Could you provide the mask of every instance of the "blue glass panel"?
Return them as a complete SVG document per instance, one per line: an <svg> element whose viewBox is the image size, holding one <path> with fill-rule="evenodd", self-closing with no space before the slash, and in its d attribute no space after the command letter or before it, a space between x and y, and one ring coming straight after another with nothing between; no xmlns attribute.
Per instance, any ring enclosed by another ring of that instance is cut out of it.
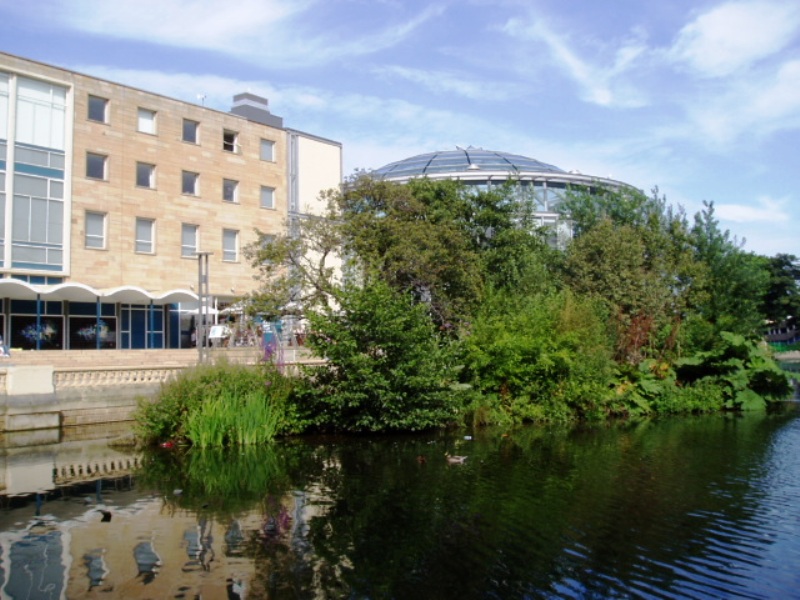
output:
<svg viewBox="0 0 800 600"><path fill-rule="evenodd" d="M64 180L64 171L62 170L49 168L38 166L19 163L15 163L15 172L24 173L57 179Z"/></svg>
<svg viewBox="0 0 800 600"><path fill-rule="evenodd" d="M80 302L71 302L69 306L69 311L70 315L77 315L96 316L97 311L97 307L96 303Z"/></svg>

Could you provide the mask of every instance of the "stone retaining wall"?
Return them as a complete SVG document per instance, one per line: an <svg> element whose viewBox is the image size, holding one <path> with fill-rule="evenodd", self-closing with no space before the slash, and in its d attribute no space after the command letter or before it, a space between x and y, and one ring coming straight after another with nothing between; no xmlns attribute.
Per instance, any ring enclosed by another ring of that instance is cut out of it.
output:
<svg viewBox="0 0 800 600"><path fill-rule="evenodd" d="M116 351L49 351L18 353L0 363L0 433L68 426L118 422L130 420L139 398L153 397L164 383L174 378L182 370L197 364L198 354L196 350L144 350ZM236 364L256 364L262 357L257 348L211 349L211 361L223 359ZM283 354L288 373L296 373L298 363L308 363L306 349L293 347L285 350Z"/></svg>

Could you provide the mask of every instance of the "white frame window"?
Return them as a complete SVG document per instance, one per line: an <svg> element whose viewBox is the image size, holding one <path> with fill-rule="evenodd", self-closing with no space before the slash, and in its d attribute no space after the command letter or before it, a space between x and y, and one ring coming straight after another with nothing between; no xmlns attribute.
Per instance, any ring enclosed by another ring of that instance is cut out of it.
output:
<svg viewBox="0 0 800 600"><path fill-rule="evenodd" d="M238 262L239 240L239 230L223 229L222 234L223 253L222 260L225 262Z"/></svg>
<svg viewBox="0 0 800 600"><path fill-rule="evenodd" d="M222 197L223 201L231 203L238 203L238 192L239 182L235 180L227 179L223 179L222 190Z"/></svg>
<svg viewBox="0 0 800 600"><path fill-rule="evenodd" d="M264 161L273 162L275 161L274 154L275 142L270 140L265 139L261 139L260 144L260 159Z"/></svg>
<svg viewBox="0 0 800 600"><path fill-rule="evenodd" d="M106 213L90 211L86 211L85 216L85 247L89 249L106 249L106 225L107 217Z"/></svg>
<svg viewBox="0 0 800 600"><path fill-rule="evenodd" d="M182 128L182 140L185 142L195 144L199 144L199 132L200 122L184 118Z"/></svg>
<svg viewBox="0 0 800 600"><path fill-rule="evenodd" d="M20 76L17 80L16 123L16 142L38 146L37 150L29 149L36 153L50 154L49 162L55 155L52 150L65 150L67 89L62 87ZM0 105L6 103L6 108L0 118L4 122L0 129L5 131L0 137L8 139L8 112L10 108L8 95L4 99L0 93ZM48 163L41 166L50 166Z"/></svg>
<svg viewBox="0 0 800 600"><path fill-rule="evenodd" d="M261 186L260 191L260 204L261 208L268 209L275 209L275 188L268 186Z"/></svg>
<svg viewBox="0 0 800 600"><path fill-rule="evenodd" d="M108 123L108 109L109 103L108 99L89 94L87 102L87 119L93 121L101 123Z"/></svg>
<svg viewBox="0 0 800 600"><path fill-rule="evenodd" d="M143 254L154 254L155 243L154 243L155 219L136 217L135 244L135 252Z"/></svg>
<svg viewBox="0 0 800 600"><path fill-rule="evenodd" d="M105 181L108 177L108 157L105 155L91 152L87 152L86 157L86 177L88 178Z"/></svg>
<svg viewBox="0 0 800 600"><path fill-rule="evenodd" d="M181 256L185 258L196 258L199 245L199 226L197 225L183 223L181 227Z"/></svg>
<svg viewBox="0 0 800 600"><path fill-rule="evenodd" d="M157 133L156 116L156 111L139 107L137 113L137 131L148 134L154 135Z"/></svg>
<svg viewBox="0 0 800 600"><path fill-rule="evenodd" d="M199 196L199 174L194 172L186 171L182 171L182 181L181 186L182 194L195 196Z"/></svg>
<svg viewBox="0 0 800 600"><path fill-rule="evenodd" d="M223 151L235 153L238 153L239 149L238 137L239 133L232 130L223 130Z"/></svg>
<svg viewBox="0 0 800 600"><path fill-rule="evenodd" d="M146 163L138 162L136 164L136 186L142 188L155 189L155 173L156 169L154 165Z"/></svg>

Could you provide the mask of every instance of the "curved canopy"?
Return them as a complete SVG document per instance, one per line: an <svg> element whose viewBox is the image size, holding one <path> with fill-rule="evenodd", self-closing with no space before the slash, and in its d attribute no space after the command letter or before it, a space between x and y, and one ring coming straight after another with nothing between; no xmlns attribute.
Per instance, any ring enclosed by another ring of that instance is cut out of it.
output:
<svg viewBox="0 0 800 600"><path fill-rule="evenodd" d="M31 284L18 279L0 279L0 297L18 300L37 300L58 301L65 300L73 302L118 302L128 304L148 304L152 302L159 305L183 302L198 302L198 295L191 291L183 289L177 289L165 291L150 291L134 286L124 286L107 290L96 289L84 284L71 282L52 285L43 285Z"/></svg>

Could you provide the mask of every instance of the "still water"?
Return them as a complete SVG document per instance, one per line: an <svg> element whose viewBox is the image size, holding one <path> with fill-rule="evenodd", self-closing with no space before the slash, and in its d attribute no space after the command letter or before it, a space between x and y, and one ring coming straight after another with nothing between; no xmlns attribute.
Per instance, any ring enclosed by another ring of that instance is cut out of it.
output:
<svg viewBox="0 0 800 600"><path fill-rule="evenodd" d="M318 438L283 441L268 448L229 452L201 452L173 449L144 454L109 448L96 440L69 440L4 450L6 493L0 513L0 596L12 598L728 598L800 598L800 414L794 404L778 415L714 416L563 429L532 427L509 431L488 430L388 437ZM467 456L465 464L449 464L444 454Z"/></svg>

